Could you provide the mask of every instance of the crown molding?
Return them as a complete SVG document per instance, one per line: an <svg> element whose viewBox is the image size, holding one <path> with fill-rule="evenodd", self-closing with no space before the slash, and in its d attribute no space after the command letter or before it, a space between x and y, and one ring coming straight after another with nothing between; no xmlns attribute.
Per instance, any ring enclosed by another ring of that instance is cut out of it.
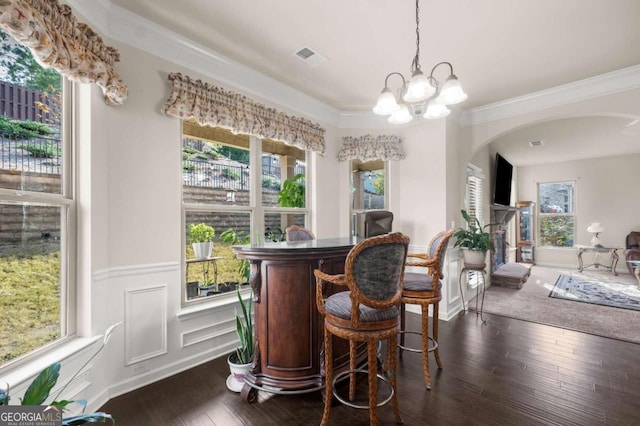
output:
<svg viewBox="0 0 640 426"><path fill-rule="evenodd" d="M236 89L247 94L254 95L269 102L327 124L334 126L338 125L339 110L235 61L185 37L169 30L106 0L68 0L68 3L102 33L110 38L124 43L214 79L223 84L228 85L227 89Z"/></svg>
<svg viewBox="0 0 640 426"><path fill-rule="evenodd" d="M467 127L559 106L634 89L640 88L640 64L611 72L573 82L510 99L470 109L463 112L460 122L461 127Z"/></svg>
<svg viewBox="0 0 640 426"><path fill-rule="evenodd" d="M339 129L374 128L398 128L370 111L341 111L199 44L114 4L109 0L68 0L66 1L104 35L199 73L245 93L254 95L267 101ZM461 128L494 121L632 89L640 88L640 64L604 74L510 99L465 110L453 117ZM415 120L408 125L417 124Z"/></svg>

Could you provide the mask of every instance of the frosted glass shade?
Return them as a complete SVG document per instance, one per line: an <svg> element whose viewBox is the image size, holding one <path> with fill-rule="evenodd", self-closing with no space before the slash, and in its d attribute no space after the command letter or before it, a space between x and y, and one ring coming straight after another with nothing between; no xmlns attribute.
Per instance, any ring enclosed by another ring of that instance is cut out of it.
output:
<svg viewBox="0 0 640 426"><path fill-rule="evenodd" d="M427 110L423 116L424 118L429 119L436 119L445 117L450 114L451 111L448 109L446 105L433 101L431 101L428 106Z"/></svg>
<svg viewBox="0 0 640 426"><path fill-rule="evenodd" d="M388 115L392 114L400 108L392 92L386 87L385 87L381 93L376 104L373 109L373 113L380 115Z"/></svg>
<svg viewBox="0 0 640 426"><path fill-rule="evenodd" d="M427 77L423 74L421 70L416 70L413 74L406 91L403 97L404 101L411 103L417 102L421 102L427 99L435 93L435 88L430 83Z"/></svg>
<svg viewBox="0 0 640 426"><path fill-rule="evenodd" d="M408 106L405 104L400 104L399 109L395 112L388 118L388 122L394 124L404 124L412 121L413 117L409 110Z"/></svg>
<svg viewBox="0 0 640 426"><path fill-rule="evenodd" d="M467 99L467 94L463 91L459 81L456 76L452 74L449 77L442 87L440 94L436 99L438 103L446 105L450 105L459 103Z"/></svg>

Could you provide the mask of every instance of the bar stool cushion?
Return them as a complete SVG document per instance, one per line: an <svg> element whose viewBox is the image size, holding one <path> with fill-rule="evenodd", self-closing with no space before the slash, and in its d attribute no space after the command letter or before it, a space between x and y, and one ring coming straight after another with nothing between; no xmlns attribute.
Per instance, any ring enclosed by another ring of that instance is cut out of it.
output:
<svg viewBox="0 0 640 426"><path fill-rule="evenodd" d="M409 272L405 272L404 277L404 290L408 291L421 292L428 292L433 291L433 286L432 284L433 276L422 273ZM439 279L439 289L443 288L442 287L442 283Z"/></svg>
<svg viewBox="0 0 640 426"><path fill-rule="evenodd" d="M350 291L344 291L332 295L326 299L325 304L326 312L329 314L342 319L350 320L351 316L352 301L350 297ZM385 309L375 309L360 303L359 308L360 313L359 320L361 322L372 322L385 321L393 318L399 316L399 309L395 306Z"/></svg>

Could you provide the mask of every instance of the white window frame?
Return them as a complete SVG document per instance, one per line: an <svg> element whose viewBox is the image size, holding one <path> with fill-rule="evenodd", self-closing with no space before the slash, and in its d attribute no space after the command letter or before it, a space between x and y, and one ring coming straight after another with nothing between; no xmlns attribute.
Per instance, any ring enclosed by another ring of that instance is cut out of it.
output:
<svg viewBox="0 0 640 426"><path fill-rule="evenodd" d="M472 219L476 218L482 223L484 223L484 210L483 206L484 194L484 184L485 176L481 168L468 162L466 172L466 186L465 203L467 212ZM477 288L480 284L480 273L476 271L467 271L467 284L468 288L473 289ZM485 284L483 278L483 284Z"/></svg>
<svg viewBox="0 0 640 426"><path fill-rule="evenodd" d="M536 237L538 242L537 245L541 247L552 248L575 248L577 235L576 232L578 226L577 221L577 203L576 199L577 195L577 180L566 179L564 180L559 180L544 182L538 182L537 187L537 195L538 209L536 229L537 233ZM573 188L572 211L571 213L544 213L540 211L542 204L540 197L540 185L562 184L563 183L572 184ZM541 222L544 218L548 218L551 217L573 217L573 242L572 246L543 245L543 240L541 236L542 231Z"/></svg>
<svg viewBox="0 0 640 426"><path fill-rule="evenodd" d="M8 189L0 189L0 203L57 207L61 209L60 252L60 338L3 364L0 368L0 373L13 369L56 349L75 338L77 333L77 311L78 289L76 276L77 260L77 163L76 145L77 137L77 115L79 99L77 95L77 84L62 76L62 122L60 123L62 148L61 189L59 194Z"/></svg>

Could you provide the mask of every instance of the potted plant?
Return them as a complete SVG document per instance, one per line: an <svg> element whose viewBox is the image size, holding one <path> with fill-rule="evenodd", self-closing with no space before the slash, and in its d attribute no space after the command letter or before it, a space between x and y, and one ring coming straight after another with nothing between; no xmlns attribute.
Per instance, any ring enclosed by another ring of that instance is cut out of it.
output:
<svg viewBox="0 0 640 426"><path fill-rule="evenodd" d="M189 232L189 241L192 245L196 259L205 259L210 256L213 245L213 237L215 236L215 232L214 228L204 223L197 224L191 224Z"/></svg>
<svg viewBox="0 0 640 426"><path fill-rule="evenodd" d="M281 207L305 207L305 195L304 174L296 174L296 175L284 181L282 187L278 194L278 202Z"/></svg>
<svg viewBox="0 0 640 426"><path fill-rule="evenodd" d="M462 249L465 266L477 266L485 264L486 252L493 247L491 240L491 234L484 230L493 224L487 224L483 226L477 218L471 218L466 210L462 209L461 213L467 224L467 228L459 228L454 234L456 241L453 247L461 247Z"/></svg>
<svg viewBox="0 0 640 426"><path fill-rule="evenodd" d="M60 421L62 426L69 426L82 425L88 423L103 423L109 420L113 426L116 422L110 414L102 412L84 413L87 403L85 399L77 400L73 400L59 399L64 390L76 379L81 372L86 371L85 368L102 350L108 342L114 329L120 324L120 322L109 327L105 332L102 343L95 353L87 360L65 385L60 388L51 399L53 401L46 403L49 399L50 395L58 380L61 366L60 362L55 362L40 372L28 387L25 393L21 399L21 405L40 406L47 405L46 411L53 409L49 415L53 422ZM69 405L73 403L80 404L83 408L82 414L64 417L64 413ZM0 405L9 405L10 397L8 386L6 390L0 389Z"/></svg>
<svg viewBox="0 0 640 426"><path fill-rule="evenodd" d="M243 300L239 289L237 289L237 295L242 311L242 317L236 313L236 331L240 341L240 346L228 356L228 363L230 368L231 374L227 379L226 384L228 389L234 392L240 392L244 384L244 377L248 372L250 368L254 353L254 346L253 327L251 313L251 302L252 298L251 293L245 305Z"/></svg>

